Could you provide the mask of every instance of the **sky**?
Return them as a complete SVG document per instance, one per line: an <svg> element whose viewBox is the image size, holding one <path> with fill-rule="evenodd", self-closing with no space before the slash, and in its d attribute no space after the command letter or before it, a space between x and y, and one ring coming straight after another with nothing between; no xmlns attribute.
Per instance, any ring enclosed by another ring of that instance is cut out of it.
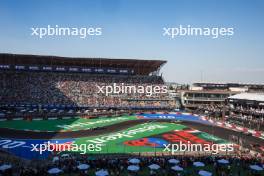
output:
<svg viewBox="0 0 264 176"><path fill-rule="evenodd" d="M0 0L0 53L33 54L78 57L93 57L166 60L167 62L160 71L166 81L181 83L206 82L221 82L264 83L264 34L264 0L258 0L135 0L22 0ZM83 38L68 36L54 36L41 38L31 35L33 27L47 27L47 25L65 27L102 27L102 35ZM164 27L180 27L178 25L198 27L217 27L234 28L234 36L222 36L216 39L206 36L180 36L172 39L163 35Z"/></svg>

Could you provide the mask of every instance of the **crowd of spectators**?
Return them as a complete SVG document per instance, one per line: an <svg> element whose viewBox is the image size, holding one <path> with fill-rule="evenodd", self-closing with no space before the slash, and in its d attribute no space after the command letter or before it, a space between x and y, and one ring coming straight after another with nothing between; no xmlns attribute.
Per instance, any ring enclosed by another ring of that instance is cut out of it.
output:
<svg viewBox="0 0 264 176"><path fill-rule="evenodd" d="M205 106L200 106L196 112L202 114L204 114L211 118L214 118L218 120L224 120L230 123L245 127L256 130L263 131L264 131L264 107L260 107L256 108L248 106L244 106L240 105L239 106L229 105L203 105Z"/></svg>
<svg viewBox="0 0 264 176"><path fill-rule="evenodd" d="M132 157L128 158L128 156L108 156L95 158L87 155L70 155L67 157L63 157L59 156L52 156L49 160L32 162L25 165L21 162L17 161L13 163L7 163L12 165L12 168L0 173L0 175L11 176L42 176L49 175L48 171L53 168L57 168L62 171L59 175L69 175L73 176L94 175L96 171L102 170L106 171L110 176L133 175L138 175L147 176L151 175L156 176L172 176L176 175L181 176L194 175L198 175L199 171L203 170L217 176L235 176L258 175L262 175L264 169L258 171L249 167L253 165L263 168L263 159L249 156L180 156L168 157L164 156L150 157ZM128 166L132 166L139 166L139 170L131 171L128 170ZM78 166L82 164L90 166L86 169L81 170ZM150 165L154 165L152 164L160 166L156 169L150 169ZM195 166L194 162L203 163L199 166ZM179 170L171 168L178 165ZM226 160L223 164L219 160ZM138 162L132 162L131 158ZM170 162L173 158L174 162ZM0 165L4 163L2 160Z"/></svg>
<svg viewBox="0 0 264 176"><path fill-rule="evenodd" d="M100 75L80 73L63 73L41 72L23 72L5 71L0 74L0 84L1 88L0 93L0 99L2 103L9 104L34 104L38 105L43 104L47 105L48 104L69 105L73 106L112 107L129 107L133 106L148 107L158 107L162 106L165 107L174 106L173 101L170 101L167 94L155 94L148 96L145 94L132 93L128 94L110 94L107 96L101 92L100 93L99 87L108 86L114 83L121 85L123 82L125 86L163 86L164 84L163 80L160 76L128 75Z"/></svg>

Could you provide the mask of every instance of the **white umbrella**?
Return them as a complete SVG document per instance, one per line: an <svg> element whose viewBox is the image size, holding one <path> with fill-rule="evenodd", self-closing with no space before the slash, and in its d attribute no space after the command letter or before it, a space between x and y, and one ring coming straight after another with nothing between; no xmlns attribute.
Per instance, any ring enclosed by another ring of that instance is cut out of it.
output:
<svg viewBox="0 0 264 176"><path fill-rule="evenodd" d="M181 161L175 159L174 159L167 160L170 162L168 163L177 164Z"/></svg>
<svg viewBox="0 0 264 176"><path fill-rule="evenodd" d="M218 163L223 164L229 164L229 161L224 159L221 159L217 161Z"/></svg>
<svg viewBox="0 0 264 176"><path fill-rule="evenodd" d="M50 174L57 174L63 171L58 168L51 168L53 169L49 169L48 172Z"/></svg>
<svg viewBox="0 0 264 176"><path fill-rule="evenodd" d="M206 165L202 162L193 162L193 165L197 167L204 167Z"/></svg>
<svg viewBox="0 0 264 176"><path fill-rule="evenodd" d="M200 169L199 174L201 176L212 176L212 173L207 171L201 170Z"/></svg>
<svg viewBox="0 0 264 176"><path fill-rule="evenodd" d="M4 164L0 166L0 171L4 171L13 167L10 165Z"/></svg>
<svg viewBox="0 0 264 176"><path fill-rule="evenodd" d="M77 166L78 169L83 170L87 170L90 166L86 164L79 164L81 165Z"/></svg>
<svg viewBox="0 0 264 176"><path fill-rule="evenodd" d="M250 165L250 167L252 170L261 171L263 170L263 168L257 165Z"/></svg>
<svg viewBox="0 0 264 176"><path fill-rule="evenodd" d="M140 160L136 158L132 158L134 159L130 159L129 162L129 163L136 164L140 163Z"/></svg>
<svg viewBox="0 0 264 176"><path fill-rule="evenodd" d="M130 167L129 165L127 169L130 171L138 171L139 170L139 166L134 165L130 165Z"/></svg>
<svg viewBox="0 0 264 176"><path fill-rule="evenodd" d="M96 176L108 176L109 174L107 170L104 170L102 169L96 172L95 173Z"/></svg>
<svg viewBox="0 0 264 176"><path fill-rule="evenodd" d="M161 167L160 166L156 164L152 164L148 166L148 167L153 170L157 170Z"/></svg>
<svg viewBox="0 0 264 176"><path fill-rule="evenodd" d="M170 168L173 170L178 171L183 171L183 168L177 165Z"/></svg>

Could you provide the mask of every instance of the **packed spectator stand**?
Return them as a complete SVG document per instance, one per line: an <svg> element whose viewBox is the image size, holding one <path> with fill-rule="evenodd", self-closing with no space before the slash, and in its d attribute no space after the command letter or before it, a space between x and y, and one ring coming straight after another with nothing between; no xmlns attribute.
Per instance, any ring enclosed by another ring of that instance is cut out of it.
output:
<svg viewBox="0 0 264 176"><path fill-rule="evenodd" d="M257 130L260 131L264 131L264 108L260 108L246 107L240 106L220 105L203 105L205 106L201 106L194 112L199 114L203 114L213 119L215 119L228 122L232 124L234 124L251 129Z"/></svg>
<svg viewBox="0 0 264 176"><path fill-rule="evenodd" d="M0 105L1 107L0 116L26 115L47 115L58 112L59 114L70 113L74 114L86 111L118 109L119 110L138 110L173 109L174 105L174 101L169 98L167 94L154 94L150 97L145 94L132 93L118 94L113 94L106 95L99 91L99 87L112 85L114 82L118 85L131 86L163 86L164 82L161 76L158 76L158 71L165 61L147 60L108 59L82 58L68 58L48 56L15 55L9 54L0 54L0 84L1 88L0 93Z"/></svg>

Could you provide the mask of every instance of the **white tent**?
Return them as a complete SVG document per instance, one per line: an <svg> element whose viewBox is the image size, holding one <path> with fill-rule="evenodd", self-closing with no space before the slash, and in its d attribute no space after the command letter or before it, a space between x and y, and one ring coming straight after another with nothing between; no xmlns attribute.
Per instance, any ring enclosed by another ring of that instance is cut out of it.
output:
<svg viewBox="0 0 264 176"><path fill-rule="evenodd" d="M183 168L177 165L170 168L173 170L178 171L183 171Z"/></svg>
<svg viewBox="0 0 264 176"><path fill-rule="evenodd" d="M129 165L127 169L130 171L135 171L135 172L139 170L139 166L134 165L130 165L130 167Z"/></svg>
<svg viewBox="0 0 264 176"><path fill-rule="evenodd" d="M153 170L157 170L161 167L160 166L156 164L152 164L148 166L148 167Z"/></svg>
<svg viewBox="0 0 264 176"><path fill-rule="evenodd" d="M4 164L0 166L0 171L4 171L13 167L10 165Z"/></svg>
<svg viewBox="0 0 264 176"><path fill-rule="evenodd" d="M78 169L83 170L87 170L90 166L86 164L81 164L77 166Z"/></svg>
<svg viewBox="0 0 264 176"><path fill-rule="evenodd" d="M202 162L193 162L193 165L197 167L204 167L206 165Z"/></svg>
<svg viewBox="0 0 264 176"><path fill-rule="evenodd" d="M140 160L136 158L132 158L134 159L130 159L129 162L129 163L136 164L140 163Z"/></svg>
<svg viewBox="0 0 264 176"><path fill-rule="evenodd" d="M212 173L207 171L201 170L200 169L199 174L201 176L212 176Z"/></svg>
<svg viewBox="0 0 264 176"><path fill-rule="evenodd" d="M229 161L225 159L221 159L217 161L218 163L223 164L229 164Z"/></svg>
<svg viewBox="0 0 264 176"><path fill-rule="evenodd" d="M261 171L263 170L263 168L257 165L250 165L250 167L252 170Z"/></svg>
<svg viewBox="0 0 264 176"><path fill-rule="evenodd" d="M50 174L58 174L62 172L63 171L58 168L51 168L53 169L49 169L48 172Z"/></svg>
<svg viewBox="0 0 264 176"><path fill-rule="evenodd" d="M180 161L176 159L171 159L167 161L170 163L173 164L178 164Z"/></svg>
<svg viewBox="0 0 264 176"><path fill-rule="evenodd" d="M109 174L107 170L104 170L102 169L96 172L95 173L96 176L108 176Z"/></svg>

